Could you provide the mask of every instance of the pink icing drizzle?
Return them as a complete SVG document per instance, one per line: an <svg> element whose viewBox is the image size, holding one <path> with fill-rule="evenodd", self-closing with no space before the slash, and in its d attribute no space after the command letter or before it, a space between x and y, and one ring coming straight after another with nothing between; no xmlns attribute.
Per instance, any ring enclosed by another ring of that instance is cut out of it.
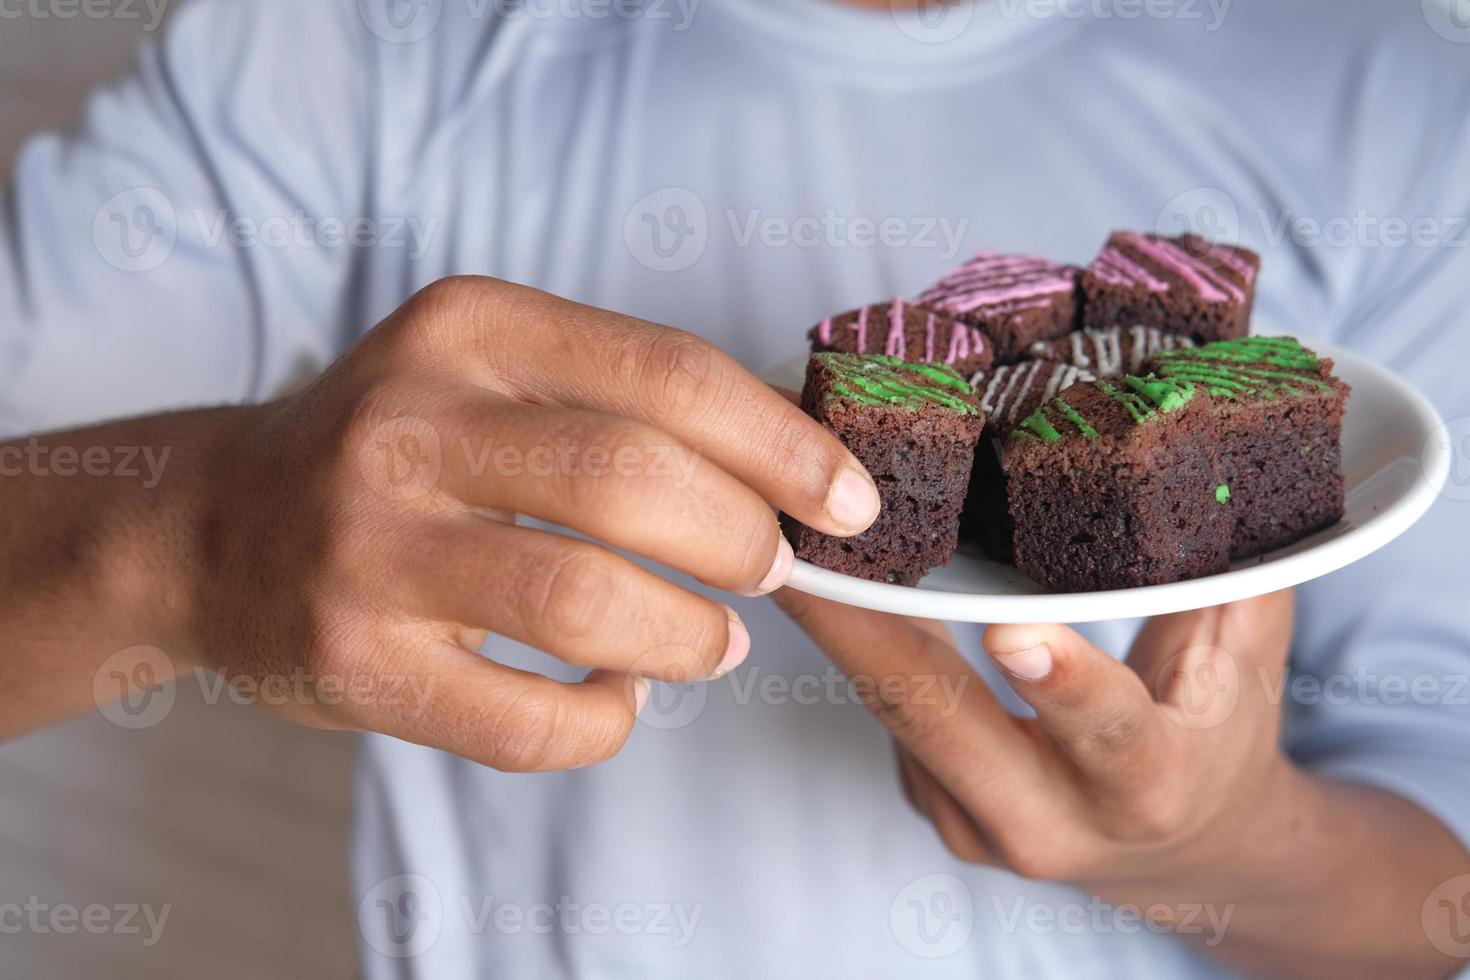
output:
<svg viewBox="0 0 1470 980"><path fill-rule="evenodd" d="M953 313L979 312L988 315L997 307L1023 300L1032 300L1070 292L1074 287L1074 272L1070 268L1054 264L1045 259L1027 256L1001 256L986 251L975 257L922 294L917 301ZM1038 306L1047 305L1043 298Z"/></svg>

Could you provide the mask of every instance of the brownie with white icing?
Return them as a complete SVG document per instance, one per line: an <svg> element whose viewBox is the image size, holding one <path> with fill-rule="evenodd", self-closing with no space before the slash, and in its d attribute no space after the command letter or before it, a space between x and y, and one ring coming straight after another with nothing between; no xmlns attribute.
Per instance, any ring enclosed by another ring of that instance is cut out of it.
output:
<svg viewBox="0 0 1470 980"><path fill-rule="evenodd" d="M824 319L808 332L812 351L883 355L917 363L944 363L966 377L989 368L994 360L994 349L979 329L938 312L897 299L869 305Z"/></svg>
<svg viewBox="0 0 1470 980"><path fill-rule="evenodd" d="M1100 377L1119 377L1125 374L1142 372L1148 361L1161 352L1196 346L1192 338L1155 327L1135 325L1129 327L1115 326L1104 329L1087 328L1054 340L1036 342L1027 351L1028 358L1066 363Z"/></svg>
<svg viewBox="0 0 1470 980"><path fill-rule="evenodd" d="M917 296L916 303L978 328L992 341L996 363L1011 363L1022 358L1029 347L1036 342L1063 336L1079 327L1079 269L1042 258L982 252Z"/></svg>
<svg viewBox="0 0 1470 980"><path fill-rule="evenodd" d="M1237 246L1214 243L1193 234L1173 238L1134 232L1113 232L1104 248L1080 278L1084 302L1083 326L1102 328L1137 324L1203 340L1229 339L1246 335L1248 329L1260 259L1253 251Z"/></svg>
<svg viewBox="0 0 1470 980"><path fill-rule="evenodd" d="M941 363L911 363L887 356L827 352L809 358L801 408L840 439L869 472L878 487L882 508L873 525L857 536L842 539L823 534L783 515L783 529L797 557L834 571L886 583L913 585L930 569L948 563L956 546L960 514L984 417L974 390L953 368Z"/></svg>
<svg viewBox="0 0 1470 980"><path fill-rule="evenodd" d="M1006 480L1000 464L1001 440L1045 401L1077 383L1096 380L1096 376L1085 369L1058 361L1031 360L1016 364L999 366L972 379L986 417L985 428L975 454L975 461L961 522L961 539L975 543L985 556L997 561L1010 562L1012 558L1012 525L1008 507Z"/></svg>

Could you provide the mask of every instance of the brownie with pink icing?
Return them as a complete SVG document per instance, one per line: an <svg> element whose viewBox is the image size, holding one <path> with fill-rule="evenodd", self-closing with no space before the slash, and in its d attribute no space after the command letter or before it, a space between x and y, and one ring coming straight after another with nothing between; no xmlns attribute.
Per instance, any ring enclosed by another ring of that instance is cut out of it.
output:
<svg viewBox="0 0 1470 980"><path fill-rule="evenodd" d="M1066 335L1079 327L1079 269L1042 258L982 252L952 272L918 296L915 302L980 329L990 339L997 363L1011 363L1021 359L1032 344Z"/></svg>
<svg viewBox="0 0 1470 980"><path fill-rule="evenodd" d="M1260 260L1255 253L1243 247L1214 243L1193 234L1172 238L1133 232L1113 232L1104 248L1081 277L1085 326L1099 328L1140 325L1206 341L1243 337L1248 330Z"/></svg>
<svg viewBox="0 0 1470 980"><path fill-rule="evenodd" d="M878 354L916 363L943 363L966 377L990 368L994 358L993 347L978 328L932 310L896 298L883 303L866 306L824 319L809 331L812 353Z"/></svg>

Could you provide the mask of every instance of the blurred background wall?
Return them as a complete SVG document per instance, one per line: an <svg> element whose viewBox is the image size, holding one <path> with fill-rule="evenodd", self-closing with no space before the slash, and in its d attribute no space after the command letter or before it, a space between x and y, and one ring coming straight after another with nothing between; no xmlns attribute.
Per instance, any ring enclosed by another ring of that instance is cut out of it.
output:
<svg viewBox="0 0 1470 980"><path fill-rule="evenodd" d="M356 930L345 866L352 737L296 729L253 708L231 703L207 704L199 683L191 677L178 685L171 708L146 729L128 730L96 714L0 746L0 977L324 978L356 976ZM4 4L0 21L0 175L9 180L15 151L37 129L70 126L91 87L126 70L150 19L146 5L136 2L137 17L56 17L69 5L22 0ZM68 922L64 908L108 907L106 929L62 934L48 924ZM146 944L154 931L139 908L130 930L119 909L146 905L158 916L169 909L156 943ZM26 924L14 935L15 907L38 909L42 929Z"/></svg>

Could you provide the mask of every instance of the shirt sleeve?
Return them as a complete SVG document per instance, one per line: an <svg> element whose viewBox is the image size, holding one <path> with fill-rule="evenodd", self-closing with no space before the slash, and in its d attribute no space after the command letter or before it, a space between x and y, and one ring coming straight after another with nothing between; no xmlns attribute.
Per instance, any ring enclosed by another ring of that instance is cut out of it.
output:
<svg viewBox="0 0 1470 980"><path fill-rule="evenodd" d="M1284 692L1286 747L1297 760L1319 774L1378 786L1412 801L1438 818L1470 847L1470 611L1466 562L1470 552L1470 387L1463 381L1470 354L1470 188L1464 182L1463 161L1470 158L1470 131L1460 107L1470 95L1470 65L1448 44L1401 68L1422 96L1384 98L1381 126L1371 114L1358 130L1365 141L1376 135L1381 151L1365 154L1352 216L1367 202L1350 255L1342 256L1353 268L1336 317L1339 340L1389 366L1425 394L1445 421L1454 461L1449 482L1426 517L1405 535L1375 555L1301 589L1291 685ZM1421 459L1406 463L1418 477ZM1409 103L1426 111L1406 114Z"/></svg>
<svg viewBox="0 0 1470 980"><path fill-rule="evenodd" d="M143 44L133 73L92 95L77 131L37 135L21 149L11 185L0 199L0 429L15 434L130 414L267 397L290 377L326 363L352 335L350 285L363 246L372 244L367 178L371 156L373 63L355 3L338 0L196 0L177 11L163 39Z"/></svg>

